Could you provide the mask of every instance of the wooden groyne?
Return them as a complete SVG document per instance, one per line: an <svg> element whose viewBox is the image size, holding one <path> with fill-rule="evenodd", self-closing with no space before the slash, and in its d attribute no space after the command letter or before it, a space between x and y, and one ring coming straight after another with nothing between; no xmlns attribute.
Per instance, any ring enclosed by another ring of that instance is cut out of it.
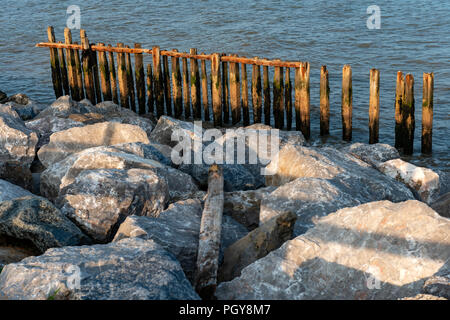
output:
<svg viewBox="0 0 450 320"><path fill-rule="evenodd" d="M37 47L49 48L53 85L56 98L67 94L77 101L87 98L94 104L104 101L112 101L140 114L153 113L158 117L167 115L179 118L213 121L214 126L259 123L271 125L278 129L291 129L295 116L295 130L302 132L306 139L310 139L310 66L308 62L275 60L243 57L223 53L199 54L196 48L191 48L189 53L176 50L162 50L157 46L147 49L136 43L133 48L118 42L117 46L89 43L85 30L80 30L81 45L72 41L71 29L66 28L64 32L64 43L55 39L53 27L48 27L48 42L38 43ZM395 146L406 154L413 154L415 122L414 78L410 73L405 76L398 71L394 103L395 113ZM423 73L422 123L422 153L429 154L432 150L433 93L434 73ZM352 71L351 66L345 65L342 71L341 115L343 140L352 141L352 110L353 106ZM368 105L369 123L369 144L379 142L380 72L376 69L371 69ZM329 96L330 92L327 66L322 66L320 72L320 136L329 135L330 107ZM152 63L144 66L143 55L152 55ZM269 68L273 69L273 82L269 77ZM251 69L251 77L246 73ZM292 84L291 73L295 77Z"/></svg>

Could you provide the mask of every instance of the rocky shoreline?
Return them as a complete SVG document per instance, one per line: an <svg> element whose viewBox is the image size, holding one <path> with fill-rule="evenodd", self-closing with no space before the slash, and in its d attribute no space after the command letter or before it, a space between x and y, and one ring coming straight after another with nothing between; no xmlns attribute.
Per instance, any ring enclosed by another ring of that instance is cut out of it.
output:
<svg viewBox="0 0 450 320"><path fill-rule="evenodd" d="M171 135L176 130L205 146L191 122L164 116L157 119L151 115L140 116L111 102L104 102L93 106L87 99L77 103L65 95L49 106L39 104L21 93L10 97L0 92L0 299L201 299L194 289L199 234L207 183L209 164L174 164L171 159L172 147ZM356 143L340 148L310 146L300 132L282 131L279 137L278 163L267 165L276 174L262 177L260 164L222 164L225 190L218 277L220 281L214 297L221 299L450 299L450 197L448 180L440 173L402 161L396 149L389 145ZM255 124L246 128L256 133L271 127ZM232 138L225 134L222 142Z"/></svg>

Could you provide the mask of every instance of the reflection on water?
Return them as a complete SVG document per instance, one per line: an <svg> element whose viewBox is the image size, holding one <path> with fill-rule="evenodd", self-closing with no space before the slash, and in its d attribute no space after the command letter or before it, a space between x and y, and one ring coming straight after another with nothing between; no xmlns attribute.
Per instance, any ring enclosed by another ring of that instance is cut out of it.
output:
<svg viewBox="0 0 450 320"><path fill-rule="evenodd" d="M34 48L34 43L46 40L46 26L54 25L57 40L62 40L67 17L66 10L69 5L78 4L81 8L81 24L87 31L91 42L117 43L124 42L130 45L138 41L145 47L157 45L164 49L176 48L182 52L196 46L200 52L224 52L242 55L293 60L305 60L311 63L312 138L319 142L319 93L320 65L326 64L330 74L331 137L326 140L330 143L341 143L340 104L341 70L344 64L351 64L353 71L354 110L353 115L353 141L368 142L369 69L380 68L381 80L380 142L394 144L394 101L396 72L412 73L415 79L416 117L415 155L410 159L414 163L449 171L449 136L448 121L450 117L450 58L449 16L450 3L436 0L398 1L376 1L381 10L381 30L370 30L366 28L367 10L372 1L355 1L337 2L307 0L265 1L183 1L113 0L100 3L94 0L76 1L45 1L3 0L0 21L3 21L0 36L0 89L9 94L22 92L39 101L51 103L53 94L47 49ZM420 152L422 72L435 72L433 151L433 157L421 157ZM74 32L74 40L78 41L78 35Z"/></svg>

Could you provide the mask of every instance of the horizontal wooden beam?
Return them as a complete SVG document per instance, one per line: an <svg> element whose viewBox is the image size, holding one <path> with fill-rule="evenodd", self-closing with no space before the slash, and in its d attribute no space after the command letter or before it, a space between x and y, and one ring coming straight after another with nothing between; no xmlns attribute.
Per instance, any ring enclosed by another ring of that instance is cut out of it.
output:
<svg viewBox="0 0 450 320"><path fill-rule="evenodd" d="M295 68L300 67L302 62L273 60L254 58L247 58L235 56L227 56L220 56L220 60L224 62L238 63L252 65L267 66L276 67ZM152 54L152 49L136 48L125 48L92 45L90 50L101 52L110 52L136 54ZM193 54L181 52L161 50L160 54L164 56L168 56L176 58L182 58L204 60L211 60L212 55L202 54ZM80 50L84 49L81 45L56 43L47 43L43 42L36 44L36 47Z"/></svg>

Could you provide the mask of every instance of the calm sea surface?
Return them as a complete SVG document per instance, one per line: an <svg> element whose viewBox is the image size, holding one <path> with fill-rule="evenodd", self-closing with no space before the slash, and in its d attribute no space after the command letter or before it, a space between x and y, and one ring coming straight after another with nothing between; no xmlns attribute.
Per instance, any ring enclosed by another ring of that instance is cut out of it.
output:
<svg viewBox="0 0 450 320"><path fill-rule="evenodd" d="M69 5L78 5L81 9L81 27L86 29L91 42L117 43L124 42L129 45L139 42L146 48L157 44L163 49L176 48L183 52L195 46L199 51L236 53L240 55L308 61L311 65L312 140L316 143L341 144L340 102L341 72L343 64L351 64L353 73L353 141L368 142L369 69L380 68L381 79L380 142L394 144L394 101L396 72L413 73L415 80L416 118L415 153L409 160L417 164L450 172L449 161L450 129L450 2L438 0L356 1L236 1L150 1L146 0L70 1L49 0L45 1L1 0L0 21L0 89L10 95L21 92L40 102L51 103L54 96L51 81L48 50L34 47L37 42L46 41L46 26L54 25L57 40L63 40L63 32L68 16L65 11ZM435 72L433 147L433 155L427 158L420 155L422 72ZM330 77L331 135L326 141L319 139L319 78L321 65L327 65ZM376 30L366 28L367 8L371 5L378 5L381 10L381 28ZM78 32L74 30L74 41L79 40Z"/></svg>

